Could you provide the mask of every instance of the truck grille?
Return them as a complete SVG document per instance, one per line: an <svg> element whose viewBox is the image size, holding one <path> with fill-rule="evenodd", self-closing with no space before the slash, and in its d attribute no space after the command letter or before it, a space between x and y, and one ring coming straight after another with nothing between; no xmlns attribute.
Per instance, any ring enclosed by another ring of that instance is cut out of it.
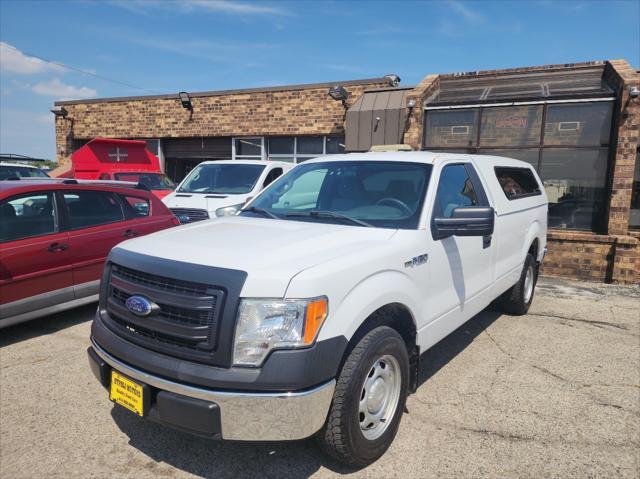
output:
<svg viewBox="0 0 640 479"><path fill-rule="evenodd" d="M209 219L209 215L207 211L203 209L181 208L170 208L170 210L177 219L182 223L188 223L200 221L204 220Z"/></svg>
<svg viewBox="0 0 640 479"><path fill-rule="evenodd" d="M205 357L215 350L219 320L223 307L225 293L220 289L204 284L176 279L135 270L112 263L109 279L106 304L107 318L111 326L118 334L142 345L165 353L183 356L187 355L195 359L199 356ZM159 311L144 317L136 316L126 308L126 300L133 295L143 296L159 306Z"/></svg>

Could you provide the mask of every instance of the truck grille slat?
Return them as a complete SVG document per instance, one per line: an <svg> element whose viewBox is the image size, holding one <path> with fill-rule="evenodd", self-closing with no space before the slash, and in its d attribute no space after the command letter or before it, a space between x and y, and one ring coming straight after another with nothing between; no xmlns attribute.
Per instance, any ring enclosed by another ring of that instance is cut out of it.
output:
<svg viewBox="0 0 640 479"><path fill-rule="evenodd" d="M222 312L225 292L220 289L210 285L161 276L112 264L109 279L106 306L108 322L114 331L127 339L164 353L181 356L190 355L194 357L208 355L215 351L219 319ZM145 317L136 316L126 309L126 300L133 295L142 295L161 307L158 312Z"/></svg>
<svg viewBox="0 0 640 479"><path fill-rule="evenodd" d="M209 215L207 211L203 209L187 208L169 208L173 215L182 223L190 223L210 219Z"/></svg>

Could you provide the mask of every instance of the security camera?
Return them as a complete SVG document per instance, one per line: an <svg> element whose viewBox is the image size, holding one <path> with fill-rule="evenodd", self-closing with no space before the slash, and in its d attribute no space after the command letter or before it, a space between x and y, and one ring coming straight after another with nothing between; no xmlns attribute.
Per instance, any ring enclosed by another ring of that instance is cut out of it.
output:
<svg viewBox="0 0 640 479"><path fill-rule="evenodd" d="M401 79L398 75L394 74L386 74L384 78L388 79L389 85L394 87L398 86L401 80Z"/></svg>
<svg viewBox="0 0 640 479"><path fill-rule="evenodd" d="M638 98L640 95L640 89L637 87L631 87L629 91L629 94L631 98Z"/></svg>

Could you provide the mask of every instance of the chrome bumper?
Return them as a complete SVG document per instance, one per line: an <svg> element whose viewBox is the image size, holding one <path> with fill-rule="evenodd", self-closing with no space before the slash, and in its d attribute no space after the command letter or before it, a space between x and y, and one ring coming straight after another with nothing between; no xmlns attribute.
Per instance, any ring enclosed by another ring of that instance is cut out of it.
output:
<svg viewBox="0 0 640 479"><path fill-rule="evenodd" d="M159 389L194 398L212 402L219 406L221 419L222 438L228 440L251 441L271 441L303 439L312 435L323 426L331 403L335 386L335 379L313 389L299 392L254 393L217 391L198 388L178 383L149 374L127 365L112 356L102 349L92 339L92 345L96 353L115 370L143 383Z"/></svg>

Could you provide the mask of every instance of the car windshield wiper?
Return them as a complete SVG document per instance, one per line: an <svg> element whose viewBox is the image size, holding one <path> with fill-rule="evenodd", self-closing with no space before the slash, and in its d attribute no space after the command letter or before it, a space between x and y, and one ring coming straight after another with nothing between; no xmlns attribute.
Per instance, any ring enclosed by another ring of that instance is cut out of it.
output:
<svg viewBox="0 0 640 479"><path fill-rule="evenodd" d="M291 213L284 215L287 217L304 217L321 218L325 218L345 220L357 225L361 226L370 227L374 227L373 225L364 221L342 214L334 212L328 211L323 211L313 210L306 212L299 212Z"/></svg>
<svg viewBox="0 0 640 479"><path fill-rule="evenodd" d="M273 213L265 209L252 206L249 207L241 210L241 212L249 212L261 214L264 216L269 217L273 219L281 219L280 217Z"/></svg>

